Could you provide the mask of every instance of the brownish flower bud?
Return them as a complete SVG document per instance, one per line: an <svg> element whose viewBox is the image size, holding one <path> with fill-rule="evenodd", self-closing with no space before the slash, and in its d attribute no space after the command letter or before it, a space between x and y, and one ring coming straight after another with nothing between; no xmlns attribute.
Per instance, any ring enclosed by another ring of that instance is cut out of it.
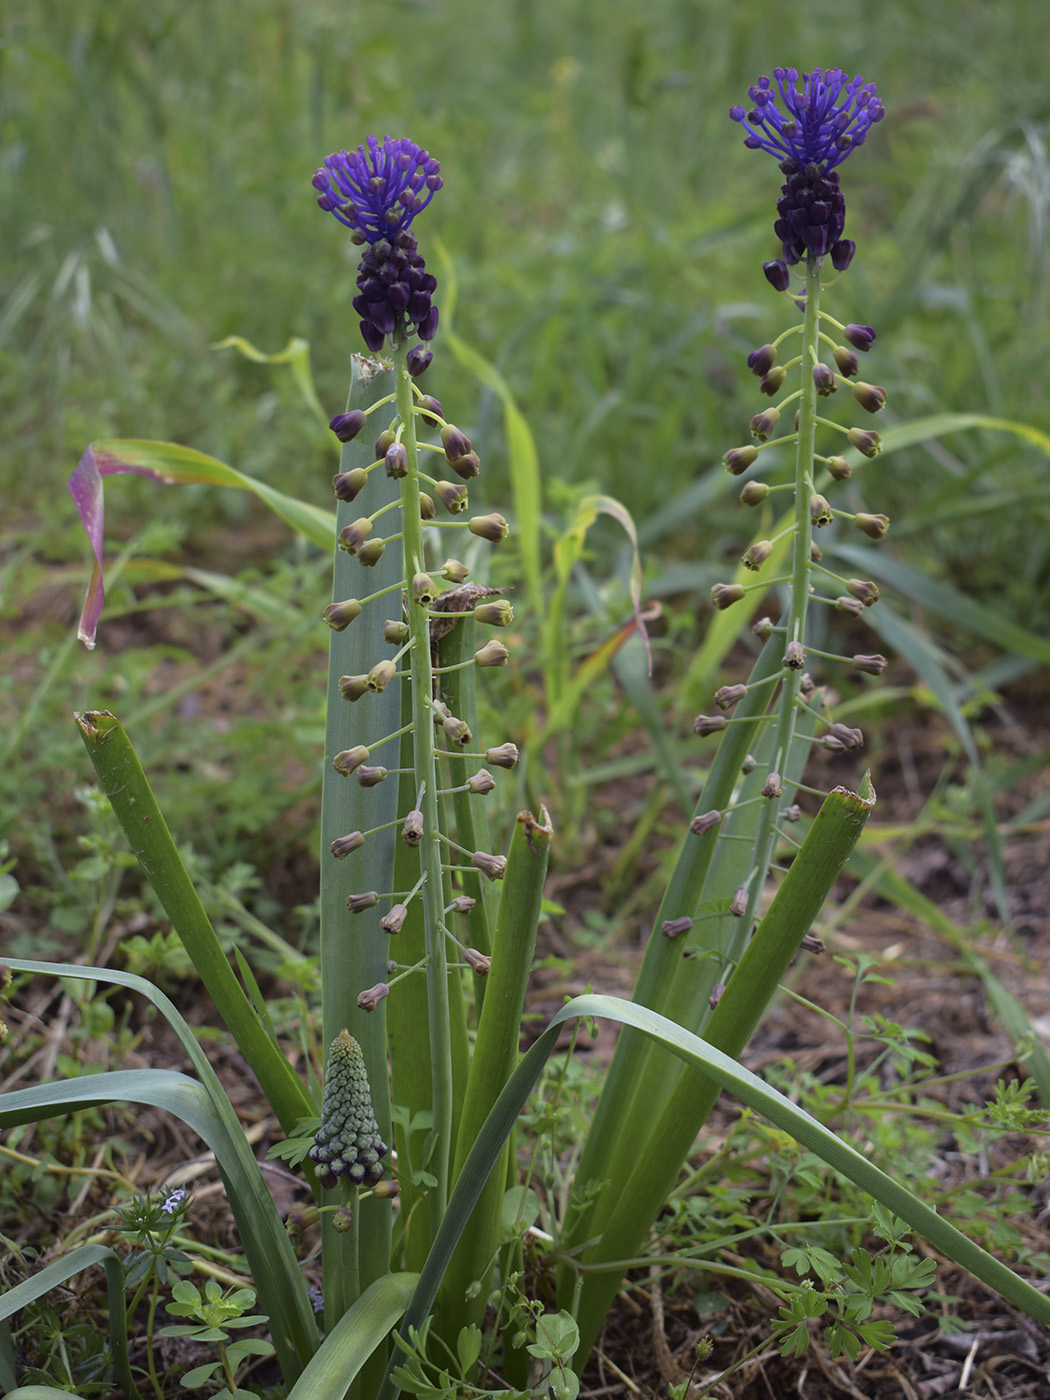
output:
<svg viewBox="0 0 1050 1400"><path fill-rule="evenodd" d="M813 694L816 687L812 677L808 672L803 672L799 682L799 687L800 693L804 698L808 698Z"/></svg>
<svg viewBox="0 0 1050 1400"><path fill-rule="evenodd" d="M494 778L487 770L483 768L467 780L466 785L469 791L475 795L484 795L493 790L496 785Z"/></svg>
<svg viewBox="0 0 1050 1400"><path fill-rule="evenodd" d="M824 952L826 947L825 941L815 935L807 933L801 940L799 945L800 949L817 954Z"/></svg>
<svg viewBox="0 0 1050 1400"><path fill-rule="evenodd" d="M742 504L750 507L757 506L768 497L772 488L765 483L753 480L745 484L740 493L739 499Z"/></svg>
<svg viewBox="0 0 1050 1400"><path fill-rule="evenodd" d="M352 441L364 427L368 416L360 410L355 409L335 415L328 425L340 442L345 443Z"/></svg>
<svg viewBox="0 0 1050 1400"><path fill-rule="evenodd" d="M741 561L745 568L751 571L758 571L771 555L773 548L772 543L766 539L755 543L746 551Z"/></svg>
<svg viewBox="0 0 1050 1400"><path fill-rule="evenodd" d="M722 983L716 983L713 987L708 999L708 1005L712 1010L717 1007L726 989L726 984Z"/></svg>
<svg viewBox="0 0 1050 1400"><path fill-rule="evenodd" d="M735 584L720 584L713 585L711 592L712 602L717 609L724 610L736 602L742 600L745 596L746 591L743 586Z"/></svg>
<svg viewBox="0 0 1050 1400"><path fill-rule="evenodd" d="M861 406L867 411L874 414L882 409L887 399L887 393L884 388L859 381L852 386L853 395Z"/></svg>
<svg viewBox="0 0 1050 1400"><path fill-rule="evenodd" d="M885 671L888 663L886 658L880 654L869 655L863 654L856 654L851 659L852 666L860 672L877 676L882 675Z"/></svg>
<svg viewBox="0 0 1050 1400"><path fill-rule="evenodd" d="M470 576L470 570L458 560L448 558L439 572L441 577L457 586L461 585Z"/></svg>
<svg viewBox="0 0 1050 1400"><path fill-rule="evenodd" d="M780 774L775 771L770 772L764 785L761 791L761 796L768 799L779 798L782 794L782 783Z"/></svg>
<svg viewBox="0 0 1050 1400"><path fill-rule="evenodd" d="M364 788L371 788L386 780L389 771L383 766L362 764L356 768L355 776L358 783Z"/></svg>
<svg viewBox="0 0 1050 1400"><path fill-rule="evenodd" d="M374 446L375 457L377 461L384 459L387 450L393 445L396 440L396 433L391 429L387 429L382 432L376 440Z"/></svg>
<svg viewBox="0 0 1050 1400"><path fill-rule="evenodd" d="M429 521L435 518L436 514L436 506L432 497L425 492L420 491L420 518L424 521Z"/></svg>
<svg viewBox="0 0 1050 1400"><path fill-rule="evenodd" d="M351 598L343 601L329 604L323 609L323 616L329 627L335 631L342 631L359 616L362 610L362 604L356 599Z"/></svg>
<svg viewBox="0 0 1050 1400"><path fill-rule="evenodd" d="M701 737L706 737L714 733L722 731L726 728L726 719L721 716L714 716L698 715L694 721L693 727L695 733Z"/></svg>
<svg viewBox="0 0 1050 1400"><path fill-rule="evenodd" d="M774 624L771 618L764 616L756 621L752 627L752 632L757 638L765 640L771 635L774 629Z"/></svg>
<svg viewBox="0 0 1050 1400"><path fill-rule="evenodd" d="M356 468L348 472L341 472L334 475L332 480L333 490L337 499L348 503L353 501L367 483L367 474L364 469Z"/></svg>
<svg viewBox="0 0 1050 1400"><path fill-rule="evenodd" d="M801 670L805 664L804 649L800 642L793 640L787 646L783 659L783 664L786 668L794 670Z"/></svg>
<svg viewBox="0 0 1050 1400"><path fill-rule="evenodd" d="M516 745L509 742L486 750L486 763L506 769L513 769L519 761L519 751Z"/></svg>
<svg viewBox="0 0 1050 1400"><path fill-rule="evenodd" d="M394 1199L398 1197L400 1189L398 1181L393 1178L384 1178L375 1184L372 1190L373 1196L380 1199Z"/></svg>
<svg viewBox="0 0 1050 1400"><path fill-rule="evenodd" d="M402 903L395 903L388 912L380 920L379 925L381 930L390 935L395 935L400 932L407 916L408 910L406 905Z"/></svg>
<svg viewBox="0 0 1050 1400"><path fill-rule="evenodd" d="M470 728L462 719L450 715L442 720L443 729L450 742L465 748L470 742L473 737Z"/></svg>
<svg viewBox="0 0 1050 1400"><path fill-rule="evenodd" d="M768 373L761 377L759 386L760 392L766 396L773 397L780 391L786 377L786 369L782 366L776 365L771 368Z"/></svg>
<svg viewBox="0 0 1050 1400"><path fill-rule="evenodd" d="M745 698L748 692L748 686L740 683L721 687L715 692L714 700L719 709L725 711L729 710L740 701Z"/></svg>
<svg viewBox="0 0 1050 1400"><path fill-rule="evenodd" d="M774 406L755 415L750 422L750 434L756 441L764 443L768 440L775 429L780 417L780 410Z"/></svg>
<svg viewBox="0 0 1050 1400"><path fill-rule="evenodd" d="M447 424L439 431L446 458L450 463L471 451L472 447L470 439L455 426L451 424Z"/></svg>
<svg viewBox="0 0 1050 1400"><path fill-rule="evenodd" d="M722 821L722 813L717 810L713 810L695 816L690 823L690 830L693 835L701 836L719 827Z"/></svg>
<svg viewBox="0 0 1050 1400"><path fill-rule="evenodd" d="M408 469L407 450L402 442L394 442L387 450L384 455L385 472L388 478L395 479L402 479L407 475Z"/></svg>
<svg viewBox="0 0 1050 1400"><path fill-rule="evenodd" d="M349 895L346 900L347 907L351 913L359 913L377 905L379 898L378 891L369 891L364 893Z"/></svg>
<svg viewBox="0 0 1050 1400"><path fill-rule="evenodd" d="M785 808L782 814L784 820L794 823L800 820L801 816L801 808L797 803Z"/></svg>
<svg viewBox="0 0 1050 1400"><path fill-rule="evenodd" d="M396 674L396 663L390 659L385 659L373 665L368 674L368 679L367 683L370 690L376 693L383 693Z"/></svg>
<svg viewBox="0 0 1050 1400"><path fill-rule="evenodd" d="M435 428L439 426L438 419L444 420L444 413L442 404L437 398L429 395L424 395L416 402L416 409L420 414L425 425L430 428Z"/></svg>
<svg viewBox="0 0 1050 1400"><path fill-rule="evenodd" d="M505 857L501 855L494 855L479 851L475 851L472 857L472 864L484 874L491 881L501 880L505 876L507 862Z"/></svg>
<svg viewBox="0 0 1050 1400"><path fill-rule="evenodd" d="M826 459L826 464L833 479L840 482L849 478L852 474L852 467L846 458L842 456L833 456Z"/></svg>
<svg viewBox="0 0 1050 1400"><path fill-rule="evenodd" d="M883 538L887 534L890 522L888 517L883 514L858 513L854 518L853 525L869 537L876 540Z"/></svg>
<svg viewBox="0 0 1050 1400"><path fill-rule="evenodd" d="M366 517L362 517L342 528L339 533L337 542L340 548L351 555L355 555L372 531L372 521Z"/></svg>
<svg viewBox="0 0 1050 1400"><path fill-rule="evenodd" d="M368 759L370 752L366 746L358 745L340 752L333 758L333 768L344 776L348 776L358 767Z"/></svg>
<svg viewBox="0 0 1050 1400"><path fill-rule="evenodd" d="M330 854L337 859L342 859L363 846L365 838L362 832L355 831L344 836L335 839L330 846Z"/></svg>
<svg viewBox="0 0 1050 1400"><path fill-rule="evenodd" d="M385 549L385 540L381 538L374 538L365 542L359 549L357 555L358 562L364 567L374 567L379 561Z"/></svg>
<svg viewBox="0 0 1050 1400"><path fill-rule="evenodd" d="M743 447L733 448L725 453L722 460L727 470L734 475L741 475L757 459L758 449L751 444Z"/></svg>
<svg viewBox="0 0 1050 1400"><path fill-rule="evenodd" d="M504 517L496 512L485 516L473 517L468 521L468 528L471 533L494 544L501 542L507 536L509 529L508 523Z"/></svg>
<svg viewBox="0 0 1050 1400"><path fill-rule="evenodd" d="M468 490L464 485L442 481L435 484L435 493L443 506L449 513L455 515L463 512L468 507Z"/></svg>
<svg viewBox="0 0 1050 1400"><path fill-rule="evenodd" d="M407 845L413 848L417 847L424 833L424 820L422 811L418 808L410 811L406 816L401 832L402 838Z"/></svg>
<svg viewBox="0 0 1050 1400"><path fill-rule="evenodd" d="M402 646L409 638L409 627L404 621L387 619L384 625L383 634L384 641L393 645Z"/></svg>
<svg viewBox="0 0 1050 1400"><path fill-rule="evenodd" d="M465 454L450 462L451 468L464 480L470 480L479 475L480 465L478 454L472 451Z"/></svg>
<svg viewBox="0 0 1050 1400"><path fill-rule="evenodd" d="M835 738L846 751L854 751L863 747L864 738L861 730L852 728L840 723L836 723L831 726L827 737Z"/></svg>
<svg viewBox="0 0 1050 1400"><path fill-rule="evenodd" d="M873 605L880 597L878 586L872 581L868 581L852 578L847 580L846 586L849 593L866 607Z"/></svg>
<svg viewBox="0 0 1050 1400"><path fill-rule="evenodd" d="M746 914L749 900L747 886L741 885L735 891L729 907L729 914L734 917L742 917Z"/></svg>
<svg viewBox="0 0 1050 1400"><path fill-rule="evenodd" d="M460 913L467 915L473 910L477 901L472 897L464 895L459 895L454 898L449 907L450 911Z"/></svg>
<svg viewBox="0 0 1050 1400"><path fill-rule="evenodd" d="M476 621L490 626L504 627L510 624L513 620L514 615L512 606L505 598L499 600L481 603L474 607L473 614Z"/></svg>
<svg viewBox="0 0 1050 1400"><path fill-rule="evenodd" d="M339 687L342 697L348 701L355 702L368 692L369 688L367 675L347 675L340 678Z"/></svg>
<svg viewBox="0 0 1050 1400"><path fill-rule="evenodd" d="M844 328L844 335L848 342L859 350L866 353L870 350L876 338L876 332L873 327L851 323Z"/></svg>
<svg viewBox="0 0 1050 1400"><path fill-rule="evenodd" d="M747 754L742 762L740 771L745 776L753 772L757 765L757 761L753 754Z"/></svg>
<svg viewBox="0 0 1050 1400"><path fill-rule="evenodd" d="M363 1012L373 1012L379 1004L389 993L390 989L387 983L380 982L371 988L360 993L357 998L357 1005Z"/></svg>
<svg viewBox="0 0 1050 1400"><path fill-rule="evenodd" d="M750 353L747 358L747 366L756 377L761 378L768 373L776 361L777 352L773 344L766 344Z"/></svg>
<svg viewBox="0 0 1050 1400"><path fill-rule="evenodd" d="M820 528L833 522L834 515L830 504L824 496L816 493L811 496L809 505L811 521L814 527Z"/></svg>
<svg viewBox="0 0 1050 1400"><path fill-rule="evenodd" d="M813 563L819 563L823 556L822 552L816 542L811 540L810 549L810 558Z"/></svg>
<svg viewBox="0 0 1050 1400"><path fill-rule="evenodd" d="M835 345L833 353L838 369L843 376L849 378L859 373L859 363L856 353L847 346Z"/></svg>
<svg viewBox="0 0 1050 1400"><path fill-rule="evenodd" d="M426 607L431 606L438 595L438 591L429 575L420 572L413 575L410 586L410 595L413 602Z"/></svg>
<svg viewBox="0 0 1050 1400"><path fill-rule="evenodd" d="M463 952L464 959L478 977L486 977L491 967L491 958L472 948L468 948Z"/></svg>
<svg viewBox="0 0 1050 1400"><path fill-rule="evenodd" d="M867 458L874 458L882 451L882 443L880 435L874 431L855 428L849 428L847 435L847 441Z"/></svg>
<svg viewBox="0 0 1050 1400"><path fill-rule="evenodd" d="M474 661L480 667L487 667L504 666L508 664L510 654L508 648L500 641L492 639L474 653Z"/></svg>
<svg viewBox="0 0 1050 1400"><path fill-rule="evenodd" d="M353 1223L353 1214L351 1208L345 1206L339 1208L331 1214L332 1229L338 1233L347 1233L351 1230Z"/></svg>
<svg viewBox="0 0 1050 1400"><path fill-rule="evenodd" d="M822 362L814 367L812 374L817 393L823 397L829 396L837 391L837 383L834 372Z"/></svg>
<svg viewBox="0 0 1050 1400"><path fill-rule="evenodd" d="M858 617L862 615L864 610L863 604L858 600L854 598L846 596L840 596L835 599L835 606L838 611L854 617Z"/></svg>
<svg viewBox="0 0 1050 1400"><path fill-rule="evenodd" d="M672 940L692 928L693 922L692 918L686 915L662 922L661 929L662 934Z"/></svg>

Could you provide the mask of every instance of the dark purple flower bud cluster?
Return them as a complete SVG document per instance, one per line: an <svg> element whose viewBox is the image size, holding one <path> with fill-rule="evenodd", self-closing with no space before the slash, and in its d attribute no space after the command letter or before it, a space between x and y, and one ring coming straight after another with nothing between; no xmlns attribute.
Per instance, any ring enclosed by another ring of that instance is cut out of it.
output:
<svg viewBox="0 0 1050 1400"><path fill-rule="evenodd" d="M408 139L386 137L381 144L373 135L363 147L330 155L312 177L320 207L353 231L355 242L368 245L360 263L353 306L361 318L361 334L369 351L381 352L387 335L403 334L410 325L425 344L434 339L439 315L431 300L437 281L427 270L408 227L442 186L438 162ZM422 373L430 362L429 351L423 350L414 356L412 373Z"/></svg>
<svg viewBox="0 0 1050 1400"><path fill-rule="evenodd" d="M865 82L859 75L850 79L839 69L816 70L802 74L802 89L798 89L799 70L776 68L773 81L764 76L748 92L754 106L749 112L739 105L730 109L730 118L745 127L745 145L775 155L786 178L778 204L775 231L783 246L784 263L793 265L805 257L830 255L834 268L843 272L852 260L856 244L842 237L845 220L845 204L835 169L855 147L863 144L871 127L885 115L874 84ZM782 291L783 274L779 263L766 265L766 276ZM769 274L774 267L777 281Z"/></svg>

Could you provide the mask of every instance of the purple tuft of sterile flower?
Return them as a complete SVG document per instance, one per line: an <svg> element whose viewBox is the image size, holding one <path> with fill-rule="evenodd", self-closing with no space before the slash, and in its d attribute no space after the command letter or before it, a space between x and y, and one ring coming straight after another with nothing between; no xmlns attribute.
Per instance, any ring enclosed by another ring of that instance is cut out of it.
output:
<svg viewBox="0 0 1050 1400"><path fill-rule="evenodd" d="M406 138L384 138L382 144L373 135L363 147L330 155L313 176L313 186L319 191L318 206L352 230L353 241L367 245L357 275L358 294L353 300L365 344L372 353L381 353L387 336L415 332L425 344L437 333L438 309L431 303L437 280L427 270L409 226L442 186L438 161Z"/></svg>
<svg viewBox="0 0 1050 1400"><path fill-rule="evenodd" d="M374 245L407 230L415 216L425 208L442 185L438 161L408 139L385 137L381 145L377 137L373 136L354 151L333 153L314 174L312 183L319 192L318 205L358 235L358 241Z"/></svg>
<svg viewBox="0 0 1050 1400"><path fill-rule="evenodd" d="M885 115L874 84L865 82L859 75L850 79L839 69L816 70L802 74L802 88L798 89L799 70L776 68L773 81L764 76L748 91L754 106L749 112L739 105L730 109L730 118L744 126L746 146L775 155L786 178L777 206L776 235L781 241L785 263L793 265L805 257L830 255L834 266L841 271L847 267L855 249L853 243L842 238L845 220L845 205L836 168L866 137L871 127Z"/></svg>
<svg viewBox="0 0 1050 1400"><path fill-rule="evenodd" d="M744 145L774 154L787 175L817 167L813 173L827 175L866 139L870 127L882 119L884 111L873 83L866 83L860 75L850 79L839 69L816 70L802 75L803 90L797 89L799 70L774 68L775 92L770 78L762 77L748 90L754 106L750 112L739 106L730 109L730 119L740 123L748 133ZM777 106L777 91L784 110Z"/></svg>

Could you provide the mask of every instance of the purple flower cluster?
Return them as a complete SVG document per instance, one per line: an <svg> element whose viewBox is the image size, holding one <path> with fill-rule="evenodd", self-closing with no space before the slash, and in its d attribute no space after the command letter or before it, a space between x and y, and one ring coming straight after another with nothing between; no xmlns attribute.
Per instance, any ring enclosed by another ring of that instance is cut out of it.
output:
<svg viewBox="0 0 1050 1400"><path fill-rule="evenodd" d="M776 236L781 240L785 263L794 264L807 255L819 257L830 254L834 266L842 271L853 257L854 243L842 238L846 207L835 168L866 139L869 129L885 115L874 84L865 82L859 75L850 79L839 69L816 70L802 75L802 88L798 89L799 70L776 68L773 81L764 76L748 91L754 106L749 112L739 105L730 109L730 118L745 127L745 146L775 155L786 178L777 207Z"/></svg>
<svg viewBox="0 0 1050 1400"><path fill-rule="evenodd" d="M438 312L431 300L437 281L427 270L408 227L442 186L438 162L408 139L385 137L382 143L373 135L363 147L330 155L312 177L320 208L352 230L355 242L368 245L360 263L357 280L359 293L352 302L361 320L361 334L369 351L382 351L386 336L403 332L409 324L424 343L432 340L437 328ZM416 359L429 360L429 353Z"/></svg>

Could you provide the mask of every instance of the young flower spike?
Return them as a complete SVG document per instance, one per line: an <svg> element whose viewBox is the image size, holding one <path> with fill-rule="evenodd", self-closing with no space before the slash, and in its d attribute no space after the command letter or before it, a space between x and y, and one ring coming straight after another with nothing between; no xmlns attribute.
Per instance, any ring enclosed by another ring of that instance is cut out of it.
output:
<svg viewBox="0 0 1050 1400"><path fill-rule="evenodd" d="M795 264L808 255L821 257L830 253L834 267L843 271L852 257L853 247L842 236L845 219L845 204L835 169L855 147L863 144L871 127L885 115L874 85L857 76L849 80L840 69L818 69L802 74L802 89L798 89L799 70L776 68L773 81L764 76L748 91L754 108L732 107L728 115L746 129L745 145L774 155L786 177L774 227L787 264Z"/></svg>
<svg viewBox="0 0 1050 1400"><path fill-rule="evenodd" d="M430 301L437 281L427 270L408 227L442 186L438 162L407 138L371 137L353 152L334 152L312 176L318 205L351 230L355 242L368 245L360 265L354 307L361 319L361 332L367 348L376 354L382 350L387 335L403 332L407 322L425 343L433 339L439 314ZM417 374L423 360L417 356Z"/></svg>
<svg viewBox="0 0 1050 1400"><path fill-rule="evenodd" d="M321 1123L308 1155L317 1165L318 1176L324 1186L333 1186L339 1177L346 1177L351 1185L372 1185L383 1175L382 1159L388 1150L379 1133L373 1110L362 1051L356 1040L344 1029L332 1044L325 1076Z"/></svg>

